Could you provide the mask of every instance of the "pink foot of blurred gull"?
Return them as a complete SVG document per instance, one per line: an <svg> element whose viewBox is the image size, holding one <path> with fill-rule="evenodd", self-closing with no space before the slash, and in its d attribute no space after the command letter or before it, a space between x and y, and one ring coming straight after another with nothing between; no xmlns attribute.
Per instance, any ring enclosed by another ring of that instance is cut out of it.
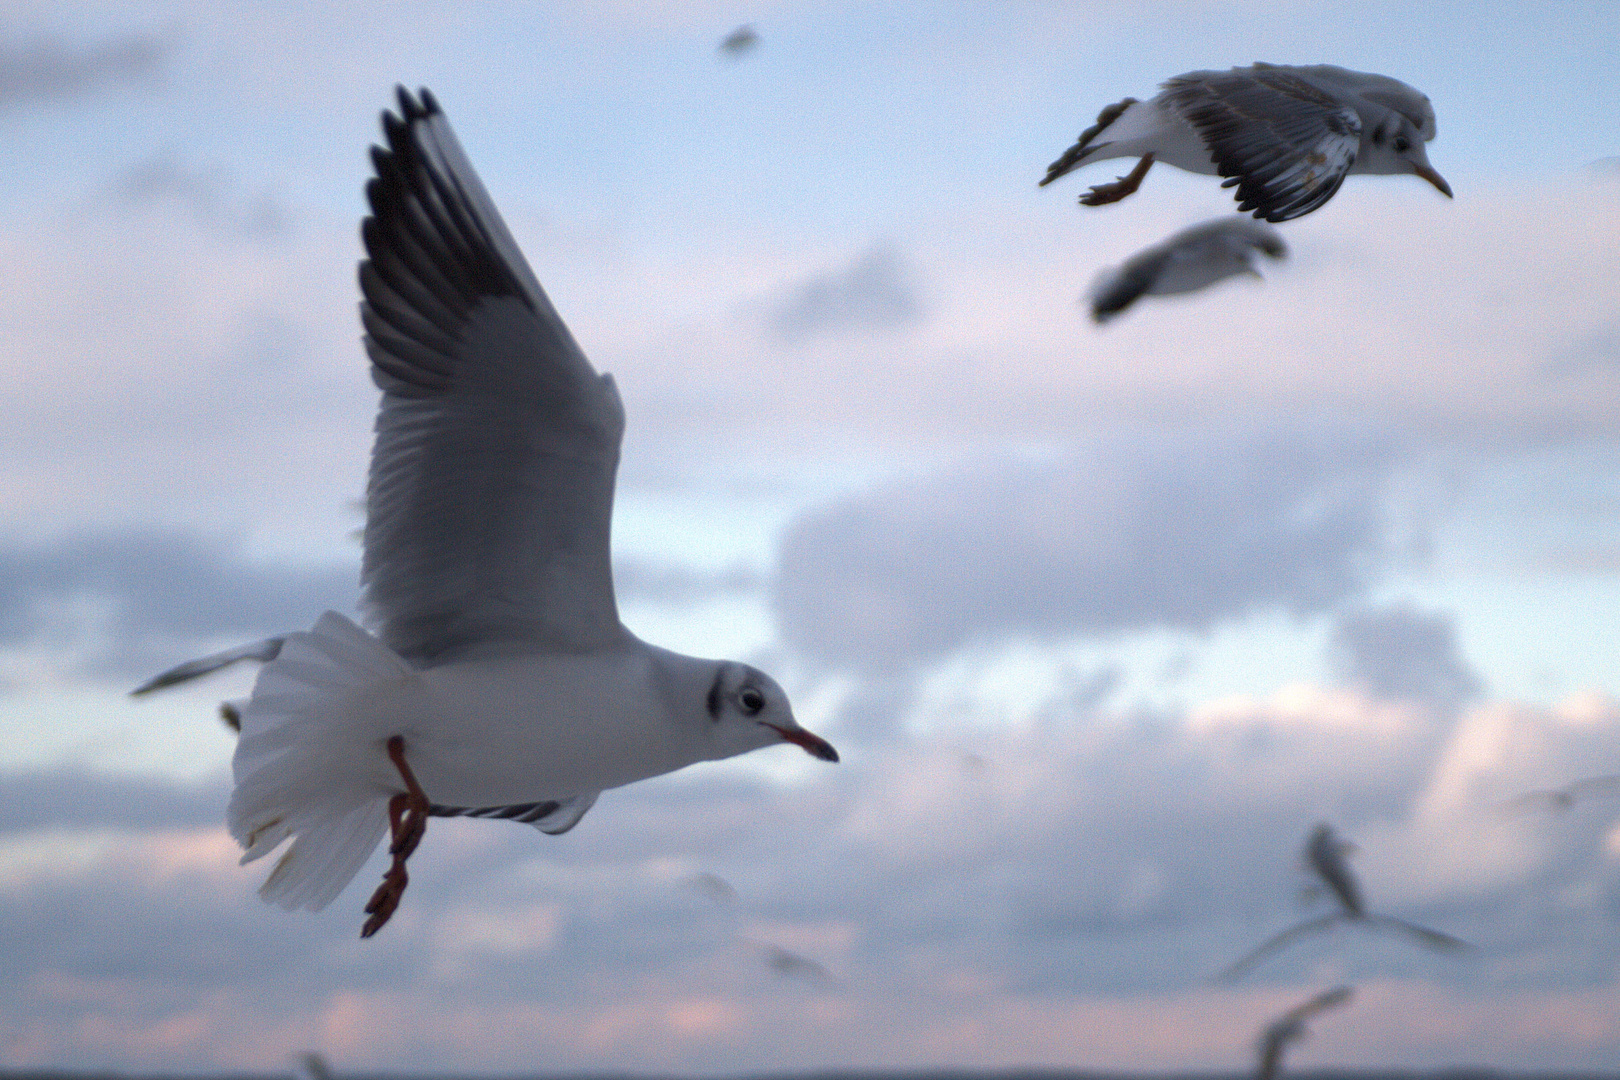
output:
<svg viewBox="0 0 1620 1080"><path fill-rule="evenodd" d="M559 834L577 823L602 790L786 741L827 762L839 759L830 743L798 726L781 686L748 664L683 656L640 641L619 620L610 571L609 529L624 415L613 379L594 370L545 295L430 93L399 90L400 116L382 114L388 149L374 148L360 277L365 342L381 397L367 498L362 609L375 635L331 611L311 628L182 665L149 681L140 691L184 681L243 658L264 661L249 702L235 707L240 724L228 824L250 862L292 841L259 892L283 908L321 909L337 896L389 830L394 863L367 909L366 937L388 920L406 886L405 863L430 816L503 817Z"/></svg>
<svg viewBox="0 0 1620 1080"><path fill-rule="evenodd" d="M1450 197L1449 184L1429 165L1423 145L1437 134L1433 106L1425 95L1396 79L1330 65L1284 66L1258 63L1250 67L1186 73L1164 82L1160 94L1145 102L1129 97L1104 109L1074 145L1048 167L1043 186L1090 162L1129 157L1140 159L1132 171L1114 183L1095 186L1079 202L1094 206L1115 202L1135 192L1155 160L1195 173L1227 177L1222 186L1236 186L1239 209L1276 223L1306 214L1328 201L1348 174L1416 174Z"/></svg>

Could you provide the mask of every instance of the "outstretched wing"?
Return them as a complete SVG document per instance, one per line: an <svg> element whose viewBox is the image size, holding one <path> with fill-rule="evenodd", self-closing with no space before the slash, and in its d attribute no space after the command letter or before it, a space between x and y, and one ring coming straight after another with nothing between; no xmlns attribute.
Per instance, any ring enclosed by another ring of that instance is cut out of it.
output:
<svg viewBox="0 0 1620 1080"><path fill-rule="evenodd" d="M1439 952L1471 950L1473 946L1462 939L1388 915L1376 914L1365 915L1365 920L1369 925L1397 931L1410 936L1426 947Z"/></svg>
<svg viewBox="0 0 1620 1080"><path fill-rule="evenodd" d="M625 633L618 619L609 564L609 526L624 412L610 376L595 373L537 282L432 96L424 90L418 99L399 89L400 117L382 114L388 148L372 148L376 175L366 189L372 212L361 228L368 259L359 265L365 342L382 395L367 497L362 609L385 643L419 668L475 655L532 648L585 650L611 643Z"/></svg>
<svg viewBox="0 0 1620 1080"><path fill-rule="evenodd" d="M1245 973L1265 958L1299 937L1324 931L1337 922L1343 921L1348 917L1342 912L1336 912L1300 923L1281 932L1266 941L1221 971L1215 978L1218 983L1230 982Z"/></svg>
<svg viewBox="0 0 1620 1080"><path fill-rule="evenodd" d="M1283 68L1260 66L1223 72L1194 72L1163 83L1165 101L1202 139L1227 187L1236 185L1240 211L1253 211L1255 217L1274 222L1296 218L1322 205L1337 191L1357 153L1362 124L1354 108Z"/></svg>

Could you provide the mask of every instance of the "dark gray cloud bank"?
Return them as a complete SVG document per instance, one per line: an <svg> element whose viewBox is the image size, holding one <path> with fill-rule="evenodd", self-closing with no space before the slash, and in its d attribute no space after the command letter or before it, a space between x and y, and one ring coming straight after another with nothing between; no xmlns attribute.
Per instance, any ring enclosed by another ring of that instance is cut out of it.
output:
<svg viewBox="0 0 1620 1080"><path fill-rule="evenodd" d="M1418 611L1406 605L1380 609L1363 609L1344 613L1337 621L1330 640L1329 660L1342 680L1381 698L1418 700L1449 710L1479 696L1485 687L1482 679L1460 654L1454 617L1443 613Z"/></svg>
<svg viewBox="0 0 1620 1080"><path fill-rule="evenodd" d="M784 639L815 660L840 667L889 669L929 660L973 640L1018 634L1052 637L1166 627L1199 630L1261 610L1319 613L1359 594L1381 569L1386 549L1382 500L1387 458L1376 446L1355 440L1298 437L1234 438L1203 436L1114 444L1037 461L1002 458L919 482L897 483L807 515L792 526L780 548L775 604Z"/></svg>
<svg viewBox="0 0 1620 1080"><path fill-rule="evenodd" d="M171 38L153 33L132 33L93 45L75 45L47 37L0 40L0 108L24 102L72 99L113 87L155 83L175 48Z"/></svg>
<svg viewBox="0 0 1620 1080"><path fill-rule="evenodd" d="M85 534L63 538L49 545L0 549L0 646L77 645L83 649L86 669L103 675L136 676L187 658L219 640L249 640L309 625L326 609L352 610L357 597L357 571L353 566L303 567L249 560L232 541L195 535L155 532Z"/></svg>
<svg viewBox="0 0 1620 1080"><path fill-rule="evenodd" d="M0 648L78 649L86 673L117 678L144 677L226 642L244 642L308 626L326 609L353 613L358 599L358 554L354 564L307 566L250 559L233 540L188 533L148 531L77 534L46 544L0 548ZM741 566L709 572L636 560L619 560L614 569L620 599L686 606L719 596L762 592L766 584L760 574Z"/></svg>

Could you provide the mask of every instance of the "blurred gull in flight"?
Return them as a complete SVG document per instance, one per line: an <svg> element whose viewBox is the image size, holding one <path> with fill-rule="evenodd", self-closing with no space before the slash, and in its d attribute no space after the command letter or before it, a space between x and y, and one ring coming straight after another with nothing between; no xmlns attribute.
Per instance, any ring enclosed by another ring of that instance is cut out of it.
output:
<svg viewBox="0 0 1620 1080"><path fill-rule="evenodd" d="M250 862L291 841L259 893L281 907L319 910L337 896L388 830L393 864L366 908L365 937L386 923L407 886L406 862L432 816L492 817L520 821L554 835L573 827L605 789L786 741L835 762L833 746L797 725L784 692L770 677L743 663L690 658L641 642L620 623L610 573L609 528L624 416L614 380L593 370L534 276L432 96L399 89L400 116L382 114L388 149L375 148L360 276L365 343L382 396L367 497L362 609L376 635L329 611L313 627L175 668L140 689L170 685L245 658L266 661L241 716L228 825Z"/></svg>
<svg viewBox="0 0 1620 1080"><path fill-rule="evenodd" d="M1240 217L1224 217L1187 228L1129 258L1120 268L1102 272L1090 293L1092 316L1100 324L1124 311L1143 295L1171 295L1197 291L1231 276L1244 275L1261 278L1253 260L1258 252L1279 260L1288 251L1277 229L1270 225Z"/></svg>
<svg viewBox="0 0 1620 1080"><path fill-rule="evenodd" d="M1315 872L1339 902L1341 910L1300 923L1277 934L1223 970L1216 981L1227 981L1237 978L1267 956L1299 937L1327 930L1340 923L1394 931L1410 936L1426 947L1439 951L1449 951L1472 948L1469 944L1452 936L1390 916L1369 912L1364 905L1358 883L1352 874L1345 857L1354 850L1354 845L1338 839L1329 825L1321 823L1314 828L1308 839L1304 854L1309 868Z"/></svg>
<svg viewBox="0 0 1620 1080"><path fill-rule="evenodd" d="M1620 794L1620 775L1607 775L1578 780L1562 788L1530 791L1500 805L1499 811L1510 817L1541 810L1557 813L1567 812L1577 800L1596 795L1609 795Z"/></svg>
<svg viewBox="0 0 1620 1080"><path fill-rule="evenodd" d="M835 981L824 966L808 958L773 944L758 942L750 942L761 954L767 966L780 977L817 985L829 985Z"/></svg>
<svg viewBox="0 0 1620 1080"><path fill-rule="evenodd" d="M1285 66L1258 63L1251 67L1188 73L1166 81L1158 95L1145 103L1131 97L1104 109L1074 145L1048 167L1043 186L1092 161L1138 157L1136 167L1115 183L1093 186L1079 201L1093 207L1115 202L1133 193L1156 160L1196 173L1227 177L1222 186L1236 186L1239 209L1273 222L1296 218L1317 208L1333 196L1347 174L1417 174L1450 198L1450 186L1429 164L1423 144L1436 136L1435 112L1427 96L1396 79L1327 65Z"/></svg>
<svg viewBox="0 0 1620 1080"><path fill-rule="evenodd" d="M734 58L740 57L758 46L760 38L757 32L751 24L744 24L731 32L718 46L719 53Z"/></svg>
<svg viewBox="0 0 1620 1080"><path fill-rule="evenodd" d="M1302 1040L1309 1035L1304 1023L1324 1011L1344 1005L1353 996L1351 987L1341 986L1312 998L1283 1014L1267 1025L1260 1037L1258 1051L1257 1080L1274 1080L1280 1070L1283 1052L1288 1044Z"/></svg>
<svg viewBox="0 0 1620 1080"><path fill-rule="evenodd" d="M686 879L689 886L718 904L735 904L739 897L732 885L723 878L711 871L701 871Z"/></svg>

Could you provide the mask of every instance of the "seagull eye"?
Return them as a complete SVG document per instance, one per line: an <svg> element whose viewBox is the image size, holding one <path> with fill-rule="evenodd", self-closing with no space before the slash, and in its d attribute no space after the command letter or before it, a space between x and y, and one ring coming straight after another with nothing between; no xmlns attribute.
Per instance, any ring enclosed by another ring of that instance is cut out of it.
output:
<svg viewBox="0 0 1620 1080"><path fill-rule="evenodd" d="M1391 144L1396 153L1403 153L1409 149L1410 143L1408 139L1403 135L1397 135Z"/></svg>
<svg viewBox="0 0 1620 1080"><path fill-rule="evenodd" d="M745 687L739 692L738 699L740 706L747 715L754 715L760 712L765 704L764 695L757 689L753 687Z"/></svg>

